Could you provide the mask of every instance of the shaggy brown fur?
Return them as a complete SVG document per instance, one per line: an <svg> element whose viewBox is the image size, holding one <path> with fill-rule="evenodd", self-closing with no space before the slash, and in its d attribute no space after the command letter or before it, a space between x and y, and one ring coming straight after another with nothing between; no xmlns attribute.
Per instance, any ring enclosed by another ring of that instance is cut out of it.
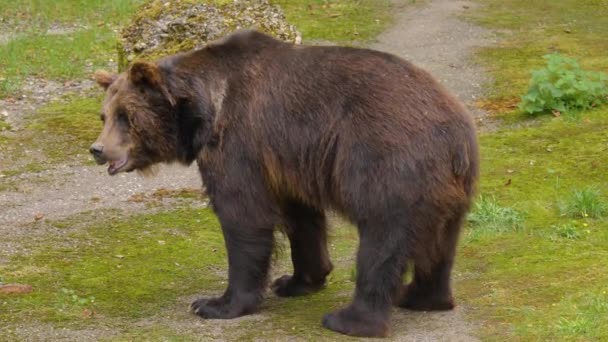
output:
<svg viewBox="0 0 608 342"><path fill-rule="evenodd" d="M339 211L357 226L360 238L355 298L348 307L323 317L324 327L346 334L361 336L387 336L391 304L417 310L442 310L454 307L449 281L459 231L472 197L478 173L478 150L474 125L467 111L427 73L392 55L370 50L341 47L294 46L253 31L242 31L197 51L171 56L155 63L137 62L124 75L97 73L98 81L107 91L103 112L106 122L101 137L91 150L100 164L110 161L110 173L143 169L159 162L197 163L225 237L229 264L229 285L222 297L194 301L192 311L205 318L232 318L256 311L266 286L275 226L284 225L291 243L294 274L274 281L273 290L280 296L302 295L321 289L332 266L328 256L325 210L329 208ZM415 278L408 287L400 283L408 261L415 263Z"/></svg>

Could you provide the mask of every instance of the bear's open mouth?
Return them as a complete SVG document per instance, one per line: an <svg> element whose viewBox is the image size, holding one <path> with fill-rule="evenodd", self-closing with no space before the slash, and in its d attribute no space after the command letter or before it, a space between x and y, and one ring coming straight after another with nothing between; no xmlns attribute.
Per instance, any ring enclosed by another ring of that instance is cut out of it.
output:
<svg viewBox="0 0 608 342"><path fill-rule="evenodd" d="M109 161L108 172L110 175L114 175L120 171L127 163L128 161L128 157L123 157L123 158L119 160Z"/></svg>

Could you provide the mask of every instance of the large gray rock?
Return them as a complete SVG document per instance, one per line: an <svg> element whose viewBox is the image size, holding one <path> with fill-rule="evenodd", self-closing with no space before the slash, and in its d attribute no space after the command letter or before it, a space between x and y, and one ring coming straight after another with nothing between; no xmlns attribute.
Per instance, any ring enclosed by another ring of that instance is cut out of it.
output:
<svg viewBox="0 0 608 342"><path fill-rule="evenodd" d="M204 46L207 42L215 40L238 29L245 28L254 28L283 40L299 44L302 38L293 25L288 24L282 11L278 6L271 4L266 0L151 0L141 6L130 24L122 30L118 48L119 62L119 70L124 70L134 59L155 59L163 56Z"/></svg>

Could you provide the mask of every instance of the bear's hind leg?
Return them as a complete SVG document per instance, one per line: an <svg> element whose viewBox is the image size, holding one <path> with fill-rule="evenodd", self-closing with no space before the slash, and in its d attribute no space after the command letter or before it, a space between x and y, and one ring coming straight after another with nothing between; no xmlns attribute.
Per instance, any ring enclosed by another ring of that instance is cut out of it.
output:
<svg viewBox="0 0 608 342"><path fill-rule="evenodd" d="M304 295L318 291L324 287L326 277L331 271L333 267L329 259L329 254L327 248L327 231L325 214L321 211L301 203L295 202L289 202L283 210L286 222L286 229L291 247L291 254L294 271L293 275L285 275L275 280L271 287L278 296L286 297Z"/></svg>
<svg viewBox="0 0 608 342"><path fill-rule="evenodd" d="M357 276L355 296L353 302L345 308L326 315L323 319L323 325L327 328L348 335L366 337L386 337L389 332L389 322L392 303L400 288L401 276L405 266L407 244L405 229L391 227L391 223L398 225L399 221L381 220L376 224L359 224L360 243L357 258Z"/></svg>
<svg viewBox="0 0 608 342"><path fill-rule="evenodd" d="M421 269L415 265L414 277L412 282L408 285L403 287L400 299L398 305L404 308L420 311L434 311L451 310L455 306L452 294L450 280L457 242L463 218L466 214L466 210L462 210L445 224L445 235L444 240L440 242L440 254L438 259L431 263L429 269Z"/></svg>

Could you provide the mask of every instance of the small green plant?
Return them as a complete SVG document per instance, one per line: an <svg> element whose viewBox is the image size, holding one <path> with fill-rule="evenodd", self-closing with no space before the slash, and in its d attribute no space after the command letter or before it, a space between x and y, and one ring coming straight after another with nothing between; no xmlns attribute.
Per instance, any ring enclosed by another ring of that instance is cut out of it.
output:
<svg viewBox="0 0 608 342"><path fill-rule="evenodd" d="M517 231L523 227L523 219L521 214L513 208L503 207L499 205L494 197L480 196L476 202L473 211L469 214L468 219L475 231L480 231L498 233Z"/></svg>
<svg viewBox="0 0 608 342"><path fill-rule="evenodd" d="M571 112L579 110L586 110L608 101L608 76L601 72L586 71L581 69L577 60L555 53L542 56L548 62L545 68L532 71L532 77L527 94L521 97L519 108L530 114L550 111L565 112Z"/></svg>
<svg viewBox="0 0 608 342"><path fill-rule="evenodd" d="M599 191L591 188L586 188L582 190L574 190L569 200L562 208L562 214L575 218L600 218L604 216L608 210L608 206L603 202Z"/></svg>
<svg viewBox="0 0 608 342"><path fill-rule="evenodd" d="M574 336L584 334L593 328L593 322L585 317L578 317L571 320L570 319L562 318L557 322L557 327L562 334L567 335L572 335Z"/></svg>
<svg viewBox="0 0 608 342"><path fill-rule="evenodd" d="M592 312L596 313L597 314L608 314L608 297L605 293L607 292L605 290L603 296L594 296L590 301L589 306Z"/></svg>
<svg viewBox="0 0 608 342"><path fill-rule="evenodd" d="M86 306L94 303L96 298L92 296L87 298L78 296L75 292L75 291L70 289L62 288L61 291L64 296L67 297L69 302L74 305L81 306Z"/></svg>
<svg viewBox="0 0 608 342"><path fill-rule="evenodd" d="M3 121L0 117L0 132L6 130L10 130L11 126L7 122Z"/></svg>
<svg viewBox="0 0 608 342"><path fill-rule="evenodd" d="M571 223L567 224L555 225L552 228L554 232L556 237L568 239L573 240L577 240L581 238L581 235L577 228L575 224Z"/></svg>

